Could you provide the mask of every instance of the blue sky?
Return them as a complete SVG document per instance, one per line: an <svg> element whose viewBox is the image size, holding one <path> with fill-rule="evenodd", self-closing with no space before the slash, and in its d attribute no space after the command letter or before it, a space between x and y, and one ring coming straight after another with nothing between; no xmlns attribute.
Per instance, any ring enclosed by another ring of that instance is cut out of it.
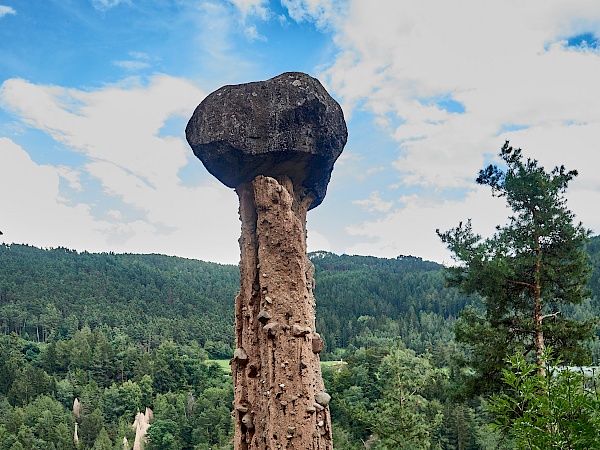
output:
<svg viewBox="0 0 600 450"><path fill-rule="evenodd" d="M581 173L568 190L569 206L594 233L600 232L600 178L598 174L600 131L600 2L593 0L558 1L400 0L49 0L41 2L0 0L0 225L3 241L93 251L161 253L227 263L237 263L239 227L236 194L211 177L192 153L184 139L184 127L198 102L221 85L268 79L285 71L304 71L318 78L342 105L349 128L349 141L334 170L326 199L308 217L309 249L390 257L410 254L441 262L451 260L434 232L472 217L475 229L486 236L508 216L502 202L474 183L478 170L496 159L496 153L507 139L549 168L562 164Z"/></svg>

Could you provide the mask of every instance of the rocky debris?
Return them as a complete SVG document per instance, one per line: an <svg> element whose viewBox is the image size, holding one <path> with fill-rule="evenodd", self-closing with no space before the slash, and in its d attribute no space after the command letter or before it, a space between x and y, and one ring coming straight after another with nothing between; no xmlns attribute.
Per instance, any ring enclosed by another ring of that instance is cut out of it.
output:
<svg viewBox="0 0 600 450"><path fill-rule="evenodd" d="M310 326L303 327L299 325L296 324L292 326L292 334L297 337L304 336L309 334L313 331L312 330Z"/></svg>
<svg viewBox="0 0 600 450"><path fill-rule="evenodd" d="M234 352L233 360L244 363L248 360L248 357L246 353L243 348L236 348Z"/></svg>
<svg viewBox="0 0 600 450"><path fill-rule="evenodd" d="M234 188L241 184L251 182L258 174L276 178L282 175L290 177L296 186L302 186L315 196L309 209L318 206L323 200L333 167L347 141L347 130L341 107L327 92L318 80L306 74L297 72L287 72L265 81L225 86L207 96L195 110L186 128L186 137L195 154L210 172L226 186Z"/></svg>
<svg viewBox="0 0 600 450"><path fill-rule="evenodd" d="M243 415L241 421L248 430L254 430L254 426L253 419L252 415L249 413L247 413Z"/></svg>

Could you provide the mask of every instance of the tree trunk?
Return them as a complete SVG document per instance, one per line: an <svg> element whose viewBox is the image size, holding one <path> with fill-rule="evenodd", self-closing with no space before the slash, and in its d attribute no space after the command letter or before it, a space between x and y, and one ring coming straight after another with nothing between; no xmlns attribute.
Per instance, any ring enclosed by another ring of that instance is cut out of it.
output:
<svg viewBox="0 0 600 450"><path fill-rule="evenodd" d="M545 368L545 354L544 334L542 329L543 315L541 293L541 266L542 252L540 244L540 238L536 233L535 237L536 249L535 247L536 261L534 271L534 278L535 282L533 291L534 299L535 348L536 350L536 363L538 367L538 372L540 375L545 377L546 373Z"/></svg>
<svg viewBox="0 0 600 450"><path fill-rule="evenodd" d="M239 185L236 190L240 201L240 215L242 226L240 242L241 258L240 264L241 284L235 307L236 331L236 350L231 362L235 393L235 450L271 449L332 450L330 415L328 406L329 396L324 391L318 353L322 350L323 342L315 331L315 301L312 293L314 285L314 268L306 254L306 213L313 197L300 197L301 189L294 186L288 177L274 178L258 176L250 183Z"/></svg>
<svg viewBox="0 0 600 450"><path fill-rule="evenodd" d="M541 303L539 296L536 295L535 302L535 311L534 315L535 325L535 339L536 359L536 363L538 367L538 373L542 376L546 376L545 365L545 354L544 334L541 328L542 327L543 317Z"/></svg>

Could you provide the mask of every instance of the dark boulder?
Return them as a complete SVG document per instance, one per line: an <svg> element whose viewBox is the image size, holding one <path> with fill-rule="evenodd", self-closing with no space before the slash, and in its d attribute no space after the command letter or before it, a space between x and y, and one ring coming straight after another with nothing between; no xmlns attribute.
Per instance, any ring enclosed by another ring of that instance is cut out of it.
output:
<svg viewBox="0 0 600 450"><path fill-rule="evenodd" d="M203 163L209 172L227 186L234 188L243 183L251 182L258 174L273 177L288 175L296 187L300 186L315 197L309 209L319 205L324 198L334 163L341 153L347 140L347 130L341 107L327 92L318 80L303 73L289 72L265 81L225 86L207 96L196 109L186 128L186 137L195 154Z"/></svg>

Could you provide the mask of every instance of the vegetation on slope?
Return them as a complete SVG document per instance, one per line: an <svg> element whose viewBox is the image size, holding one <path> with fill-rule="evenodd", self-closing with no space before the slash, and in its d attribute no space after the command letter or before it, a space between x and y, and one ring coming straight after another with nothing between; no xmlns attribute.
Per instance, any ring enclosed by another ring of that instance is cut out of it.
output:
<svg viewBox="0 0 600 450"><path fill-rule="evenodd" d="M225 449L230 447L232 386L230 378L216 366L203 362L208 358L230 358L233 332L233 302L239 283L237 267L156 255L124 255L79 253L64 249L43 250L23 245L1 245L0 250L0 449L74 449L73 436L75 421L79 427L79 449L123 449L124 436L133 444L133 420L136 412L150 406L156 415L148 433L153 439L147 447L178 450ZM463 350L454 342L452 327L464 305L478 302L445 287L442 266L413 257L389 259L317 253L310 255L316 269L319 330L329 345L323 356L344 361L323 370L332 401L336 449L359 449L367 441L373 450L393 448L402 428L407 448L476 449L510 448L511 442L489 427L491 420L484 398L461 400L456 396L464 371L457 363ZM600 284L600 237L595 237L587 247L594 268L590 283L593 296L567 313L582 318L599 316L598 299ZM81 400L81 416L74 418L72 408L74 398Z"/></svg>

